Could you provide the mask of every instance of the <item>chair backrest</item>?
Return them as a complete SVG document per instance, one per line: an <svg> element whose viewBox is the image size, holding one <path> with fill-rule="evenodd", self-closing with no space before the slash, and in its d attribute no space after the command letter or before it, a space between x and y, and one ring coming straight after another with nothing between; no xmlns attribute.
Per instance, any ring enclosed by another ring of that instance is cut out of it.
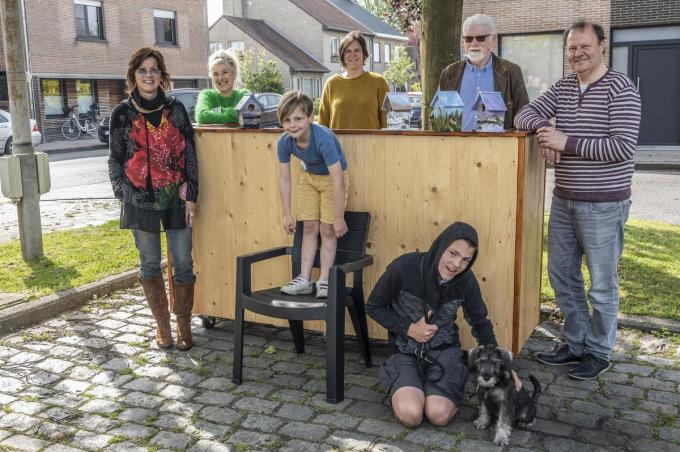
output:
<svg viewBox="0 0 680 452"><path fill-rule="evenodd" d="M348 228L348 232L338 240L336 255L335 260L335 264L341 264L358 260L364 257L366 253L366 245L368 238L370 219L370 213L366 212L359 212L345 211L345 218ZM299 275L301 262L301 247L304 227L302 221L298 221L296 227L296 231L294 239L292 259L293 269L293 276ZM320 267L320 262L319 249L317 248L314 264L316 268Z"/></svg>

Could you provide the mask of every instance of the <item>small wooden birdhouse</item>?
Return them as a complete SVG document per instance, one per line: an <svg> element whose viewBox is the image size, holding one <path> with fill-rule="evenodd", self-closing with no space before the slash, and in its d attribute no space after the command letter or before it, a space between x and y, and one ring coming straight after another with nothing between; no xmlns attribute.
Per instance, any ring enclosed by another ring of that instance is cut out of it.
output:
<svg viewBox="0 0 680 452"><path fill-rule="evenodd" d="M387 129L409 129L409 121L411 114L411 103L407 94L406 93L388 92L385 96L381 110L387 112Z"/></svg>
<svg viewBox="0 0 680 452"><path fill-rule="evenodd" d="M476 115L476 130L487 132L500 132L504 131L504 122L506 107L504 100L500 92L479 92L476 98L472 108Z"/></svg>
<svg viewBox="0 0 680 452"><path fill-rule="evenodd" d="M234 108L238 112L239 126L242 128L259 128L262 113L264 110L263 106L252 93L243 97Z"/></svg>
<svg viewBox="0 0 680 452"><path fill-rule="evenodd" d="M437 91L431 102L431 124L432 130L439 131L446 131L457 132L461 130L462 126L462 115L464 104L461 97L457 91Z"/></svg>

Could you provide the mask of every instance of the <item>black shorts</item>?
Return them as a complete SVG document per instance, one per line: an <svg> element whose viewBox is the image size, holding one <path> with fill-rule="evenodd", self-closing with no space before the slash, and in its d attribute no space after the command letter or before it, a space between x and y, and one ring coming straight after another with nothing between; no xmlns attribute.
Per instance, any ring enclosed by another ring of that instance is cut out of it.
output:
<svg viewBox="0 0 680 452"><path fill-rule="evenodd" d="M380 382L391 400L394 393L402 387L414 387L423 391L425 396L436 395L448 398L459 408L462 404L465 385L469 372L463 361L460 347L449 347L440 351L436 357L442 368L436 369L437 365L433 364L423 367L415 355L396 353L390 356L381 367L378 374Z"/></svg>

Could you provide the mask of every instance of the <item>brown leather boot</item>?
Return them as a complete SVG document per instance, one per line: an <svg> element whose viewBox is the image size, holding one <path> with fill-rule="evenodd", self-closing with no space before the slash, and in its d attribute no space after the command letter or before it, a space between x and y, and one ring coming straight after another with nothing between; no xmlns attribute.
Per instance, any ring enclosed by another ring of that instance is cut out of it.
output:
<svg viewBox="0 0 680 452"><path fill-rule="evenodd" d="M160 348L167 349L173 347L173 341L171 333L169 305L162 274L157 276L149 278L139 278L141 284L143 288L149 306L156 321L157 326L156 331L156 340L157 344Z"/></svg>
<svg viewBox="0 0 680 452"><path fill-rule="evenodd" d="M182 351L190 349L193 345L191 330L191 319L194 297L194 282L185 282L187 283L174 282L174 298L173 311L176 316L176 326L177 336L176 349Z"/></svg>

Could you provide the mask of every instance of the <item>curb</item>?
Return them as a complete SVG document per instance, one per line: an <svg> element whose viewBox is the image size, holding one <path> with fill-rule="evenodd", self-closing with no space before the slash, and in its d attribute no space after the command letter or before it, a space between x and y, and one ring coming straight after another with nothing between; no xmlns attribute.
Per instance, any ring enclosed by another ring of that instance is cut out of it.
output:
<svg viewBox="0 0 680 452"><path fill-rule="evenodd" d="M108 144L100 143L99 144L77 147L72 148L56 149L43 149L38 152L43 152L49 154L64 154L73 152L88 151L105 149L109 148Z"/></svg>
<svg viewBox="0 0 680 452"><path fill-rule="evenodd" d="M680 162L635 162L635 171L680 171Z"/></svg>
<svg viewBox="0 0 680 452"><path fill-rule="evenodd" d="M33 301L29 301L15 305L0 311L0 335L11 333L17 330L52 318L65 311L75 309L83 305L94 295L103 296L115 291L132 287L138 283L139 269L134 269L116 275L112 275L88 284L49 295Z"/></svg>
<svg viewBox="0 0 680 452"><path fill-rule="evenodd" d="M618 326L632 328L648 332L655 331L666 332L676 334L680 334L680 321L669 319L656 318L647 316L618 313ZM544 320L556 316L563 317L561 312L558 307L553 307L545 305L541 305L541 319Z"/></svg>

